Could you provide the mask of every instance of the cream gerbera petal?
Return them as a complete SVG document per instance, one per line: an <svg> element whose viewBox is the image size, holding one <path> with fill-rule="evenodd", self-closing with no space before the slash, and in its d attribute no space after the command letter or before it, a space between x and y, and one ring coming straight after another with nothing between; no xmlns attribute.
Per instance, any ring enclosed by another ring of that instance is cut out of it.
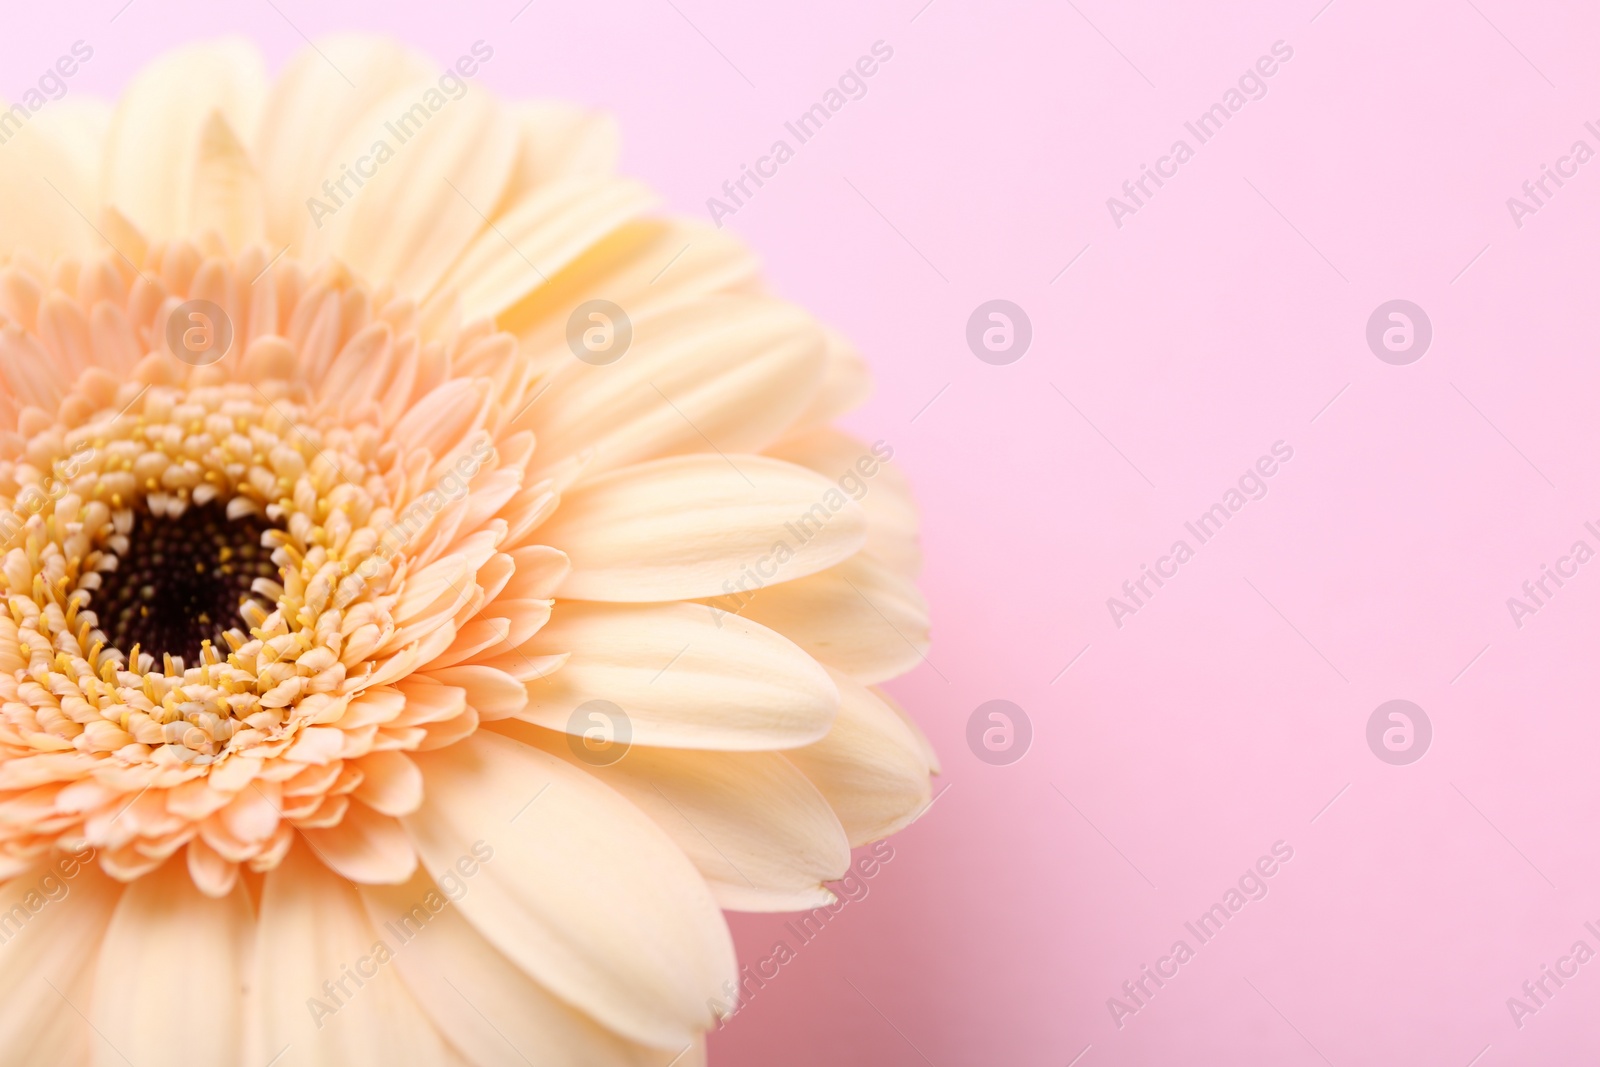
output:
<svg viewBox="0 0 1600 1067"><path fill-rule="evenodd" d="M444 684L458 687L463 691L466 703L485 721L504 719L520 712L528 702L525 685L509 672L482 662L461 664L454 662L458 656L457 648L453 647L417 675ZM479 641L485 645L476 655L492 655L504 642ZM545 605L537 624L527 627L531 631L537 631L549 616L548 602L529 602ZM489 641L503 632L509 633L512 623L504 619L506 626L505 631L497 627Z"/></svg>
<svg viewBox="0 0 1600 1067"><path fill-rule="evenodd" d="M635 325L718 293L757 289L757 262L750 249L728 233L702 223L679 219L647 218L625 224L544 282L501 316L502 327L517 334L527 355L541 371L564 367L572 354L565 341L570 310L596 299L605 299L624 307Z"/></svg>
<svg viewBox="0 0 1600 1067"><path fill-rule="evenodd" d="M521 128L520 146L513 186L516 192L573 178L604 178L614 171L620 150L620 134L611 116L596 114L558 101L516 102L510 107Z"/></svg>
<svg viewBox="0 0 1600 1067"><path fill-rule="evenodd" d="M303 831L306 840L321 860L335 872L353 882L364 884L398 884L407 881L417 869L416 853L399 822L357 801L351 804L337 824L324 828L310 828Z"/></svg>
<svg viewBox="0 0 1600 1067"><path fill-rule="evenodd" d="M383 120L374 118L376 105L404 86L425 84L437 74L433 64L418 52L389 40L361 35L335 35L319 41L317 50L306 49L292 58L276 81L263 109L253 153L262 172L265 209L273 247L304 247L307 232L315 228L306 204L307 196L322 196L322 182L339 176L340 165L352 162L334 155L353 133L368 133Z"/></svg>
<svg viewBox="0 0 1600 1067"><path fill-rule="evenodd" d="M659 1047L682 1045L713 1022L709 1006L736 974L731 939L705 883L670 839L625 799L547 753L500 735L481 732L447 749L417 757L429 785L423 808L404 820L429 871L437 880L480 840L495 850L456 905L473 926L521 969L556 994L630 1039ZM516 821L515 833L493 830Z"/></svg>
<svg viewBox="0 0 1600 1067"><path fill-rule="evenodd" d="M56 102L32 118L26 128L44 133L68 155L71 169L62 174L63 181L56 182L68 200L86 210L92 210L99 200L103 153L113 114L112 106L102 100L75 96ZM93 247L87 241L84 247ZM34 249L41 255L44 250Z"/></svg>
<svg viewBox="0 0 1600 1067"><path fill-rule="evenodd" d="M630 180L617 178L595 179L583 178L532 188L496 218L494 229L479 234L440 286L460 294L466 317L493 316L503 313L607 235L651 206L657 197L645 186Z"/></svg>
<svg viewBox="0 0 1600 1067"><path fill-rule="evenodd" d="M714 752L633 746L624 759L602 766L580 756L567 736L517 723L500 728L590 771L652 817L698 867L724 909L745 911L803 910L832 903L834 897L822 884L843 877L850 867L849 843L838 818L818 791L792 764L776 752Z"/></svg>
<svg viewBox="0 0 1600 1067"><path fill-rule="evenodd" d="M486 1067L591 1067L597 1063L623 1067L665 1067L682 1048L663 1050L629 1042L556 997L498 950L452 907L444 907L427 920L427 935L407 944L394 963L435 1027L474 1064ZM372 923L382 930L387 923L408 930L419 902L446 896L425 873L420 871L402 886L366 886L361 891Z"/></svg>
<svg viewBox="0 0 1600 1067"><path fill-rule="evenodd" d="M828 732L839 700L835 688L823 668L785 637L735 614L693 604L615 605L570 602L553 617L552 623L524 648L528 655L550 654L559 647L571 656L561 669L529 687L529 700L518 717L553 730L569 730L575 711L592 700L608 701L627 714L634 742L646 745L736 751L789 748L819 739Z"/></svg>
<svg viewBox="0 0 1600 1067"><path fill-rule="evenodd" d="M941 762L930 740L920 726L902 706L888 693L877 687L869 687L875 696L894 711L919 744L925 761L932 774L937 775L942 773Z"/></svg>
<svg viewBox="0 0 1600 1067"><path fill-rule="evenodd" d="M170 53L141 71L117 105L107 137L102 176L105 202L114 205L136 225L150 233L167 234L182 232L192 206L197 163L204 149L203 131L214 113L220 113L233 131L254 131L266 91L266 72L259 51L241 40L189 46Z"/></svg>
<svg viewBox="0 0 1600 1067"><path fill-rule="evenodd" d="M408 815L420 806L423 796L423 780L420 770L412 759L399 751L380 751L371 753L352 763L352 768L360 774L360 781L352 794L354 798L376 811L393 816Z"/></svg>
<svg viewBox="0 0 1600 1067"><path fill-rule="evenodd" d="M825 331L824 370L822 381L810 405L797 420L798 426L811 427L828 424L862 404L870 394L872 386L870 372L864 360L848 341L833 331Z"/></svg>
<svg viewBox="0 0 1600 1067"><path fill-rule="evenodd" d="M889 460L890 452L885 442L876 442L876 447L825 425L797 431L767 450L767 454L812 469L847 489L867 512L868 536L862 552L912 579L920 572L922 559L918 537L919 517L908 482L900 468Z"/></svg>
<svg viewBox="0 0 1600 1067"><path fill-rule="evenodd" d="M884 837L908 824L930 804L929 766L921 739L908 729L897 713L872 692L841 673L833 672L842 699L833 729L823 741L784 753L819 789L842 822L853 848Z"/></svg>
<svg viewBox="0 0 1600 1067"><path fill-rule="evenodd" d="M541 473L570 457L593 449L583 471L586 477L667 454L758 451L779 438L815 395L822 371L822 334L802 311L769 299L725 295L707 298L635 325L632 343L618 362L597 366L569 358L523 418L540 440L535 465Z"/></svg>
<svg viewBox="0 0 1600 1067"><path fill-rule="evenodd" d="M542 602L553 596L570 571L570 562L565 553L545 545L528 545L508 551L514 568L501 592L502 596L515 601Z"/></svg>
<svg viewBox="0 0 1600 1067"><path fill-rule="evenodd" d="M4 1027L6 1054L18 1063L89 1063L92 1038L79 1012L89 1005L96 978L96 955L123 887L93 869L80 870L76 861L59 859L27 869L0 889L0 913L10 917L12 935L0 957L0 1027Z"/></svg>
<svg viewBox="0 0 1600 1067"><path fill-rule="evenodd" d="M248 985L254 911L242 884L219 899L201 894L181 861L171 862L126 888L117 904L99 950L93 1003L84 1007L99 1037L94 1063L162 1063L179 1047L196 1063L225 1063L236 1056L244 1040L246 1002L238 996L207 997L174 1011L173 990L242 990Z"/></svg>
<svg viewBox="0 0 1600 1067"><path fill-rule="evenodd" d="M802 467L762 456L700 454L660 459L611 472L567 493L554 519L540 530L540 538L567 553L573 567L557 596L605 601L676 600L748 591L767 581L798 579L844 561L860 551L867 534L867 514L832 481Z"/></svg>
<svg viewBox="0 0 1600 1067"><path fill-rule="evenodd" d="M200 148L195 160L189 201L186 212L186 228L193 232L218 234L229 247L240 248L260 243L264 236L264 212L260 179L248 150L219 109L209 115L200 131Z"/></svg>
<svg viewBox="0 0 1600 1067"><path fill-rule="evenodd" d="M295 1067L390 1067L445 1062L447 1046L390 963L396 939L370 920L355 887L320 864L308 847L298 844L264 880L257 923L255 987L260 1015L258 1046L238 1062L286 1064Z"/></svg>
<svg viewBox="0 0 1600 1067"><path fill-rule="evenodd" d="M366 276L390 279L403 294L427 294L484 227L484 215L500 201L510 182L517 149L517 131L506 111L484 92L472 91L451 102L448 122L425 121L372 176L309 243L313 254L332 253ZM400 88L372 109L389 121L416 106L427 91L439 92L431 82ZM374 126L358 125L332 156L340 164L370 155Z"/></svg>
<svg viewBox="0 0 1600 1067"><path fill-rule="evenodd" d="M94 240L93 230L74 209L75 203L91 202L99 181L86 181L69 147L47 131L25 126L6 145L0 157L0 193L9 209L0 214L0 241L10 248L25 248L45 260L82 250ZM51 190L51 183L62 192Z"/></svg>
<svg viewBox="0 0 1600 1067"><path fill-rule="evenodd" d="M738 598L720 597L707 603L733 610L784 635L822 663L845 672L865 683L878 683L901 675L919 666L930 644L927 605L911 579L862 553L815 575L762 588Z"/></svg>
<svg viewBox="0 0 1600 1067"><path fill-rule="evenodd" d="M72 118L58 116L54 122L45 121L54 116L48 111L21 128L5 142L5 151L0 154L0 193L10 208L0 215L0 247L26 249L44 258L80 253L97 241L88 219L78 213L78 205L93 205L98 197L98 159L85 143L92 134ZM81 107L75 113L87 119L92 109Z"/></svg>
<svg viewBox="0 0 1600 1067"><path fill-rule="evenodd" d="M466 444L466 438L485 424L492 393L488 381L458 378L443 383L416 401L394 428L395 437L432 454L438 463L448 466L456 459L455 451ZM431 469L423 473L426 480L437 480L440 471Z"/></svg>

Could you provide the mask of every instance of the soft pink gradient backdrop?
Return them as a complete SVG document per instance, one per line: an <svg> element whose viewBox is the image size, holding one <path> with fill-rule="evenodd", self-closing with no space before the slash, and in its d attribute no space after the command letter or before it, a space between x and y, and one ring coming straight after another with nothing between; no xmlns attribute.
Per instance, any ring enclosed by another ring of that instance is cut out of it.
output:
<svg viewBox="0 0 1600 1067"><path fill-rule="evenodd" d="M1600 962L1591 962L1519 1031L1504 1001L1600 920L1596 691L1600 563L1592 563L1519 631L1504 602L1600 518L1600 400L1593 311L1600 161L1591 162L1519 231L1504 201L1600 120L1599 17L1574 5L1478 0L1109 3L994 4L949 0L759 6L709 0L555 3L438 4L164 0L106 1L20 8L0 38L0 92L16 93L78 37L97 49L72 90L111 93L165 46L231 31L259 41L275 67L308 36L346 29L386 30L448 61L480 37L497 49L481 80L506 94L559 96L613 110L625 129L624 168L656 185L675 209L704 216L705 201L881 38L895 57L729 224L763 253L776 288L851 335L873 361L879 389L851 426L892 443L921 495L936 641L928 665L893 686L943 754L949 793L895 844L894 862L712 1042L717 1064L1136 1065L1558 1064L1599 1055ZM1120 631L1104 602L1280 438L1295 449L1264 500L1251 503ZM1279 838L1296 853L1254 902L1119 1031L1105 1004ZM1295 50L1268 87L1119 231L1104 203L1280 39ZM1397 296L1419 302L1434 322L1433 349L1411 367L1381 364L1363 341L1368 314ZM1034 725L1033 750L1011 767L979 763L963 739L971 709L1000 696L1024 706ZM1368 714L1396 696L1419 702L1435 724L1432 751L1410 767L1384 765L1365 746ZM1032 316L1033 349L1010 367L981 364L962 338L972 308L1002 296ZM735 917L743 957L767 953L782 917Z"/></svg>

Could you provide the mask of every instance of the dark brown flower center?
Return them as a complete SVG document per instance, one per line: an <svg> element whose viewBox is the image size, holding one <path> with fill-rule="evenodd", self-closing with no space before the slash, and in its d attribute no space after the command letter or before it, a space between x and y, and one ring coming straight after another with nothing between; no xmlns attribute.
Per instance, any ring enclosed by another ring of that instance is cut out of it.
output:
<svg viewBox="0 0 1600 1067"><path fill-rule="evenodd" d="M179 518L153 514L142 508L136 510L126 553L120 554L117 570L103 573L101 588L91 594L90 604L111 646L129 655L136 644L160 663L163 652L197 665L203 640L219 644L225 656L229 648L221 642L221 633L232 628L248 629L238 613L243 602L255 600L271 611L271 605L250 589L258 576L277 580L278 572L260 538L272 524L252 515L230 520L221 504L189 506Z"/></svg>

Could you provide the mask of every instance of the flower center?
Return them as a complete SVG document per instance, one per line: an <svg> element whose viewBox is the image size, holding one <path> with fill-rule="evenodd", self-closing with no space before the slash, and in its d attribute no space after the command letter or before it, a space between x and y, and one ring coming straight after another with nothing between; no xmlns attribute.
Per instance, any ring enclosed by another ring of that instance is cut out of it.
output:
<svg viewBox="0 0 1600 1067"><path fill-rule="evenodd" d="M134 512L124 551L116 551L117 569L103 573L100 588L91 594L90 603L111 646L131 655L135 646L161 660L164 652L189 664L198 664L203 643L222 644L222 632L241 625L240 607L251 600L271 611L271 601L251 590L256 579L276 580L278 572L260 538L271 524L252 514L229 520L222 504L187 507L176 519L140 508Z"/></svg>

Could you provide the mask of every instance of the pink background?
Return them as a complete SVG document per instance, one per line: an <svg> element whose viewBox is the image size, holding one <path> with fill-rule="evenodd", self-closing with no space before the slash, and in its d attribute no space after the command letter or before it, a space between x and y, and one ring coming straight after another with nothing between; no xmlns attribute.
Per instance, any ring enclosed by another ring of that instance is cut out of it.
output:
<svg viewBox="0 0 1600 1067"><path fill-rule="evenodd" d="M275 67L308 36L349 28L387 30L447 61L480 37L497 49L481 80L509 95L555 95L613 110L625 130L624 166L692 215L879 39L895 57L729 224L764 255L776 288L855 338L876 367L878 393L850 424L893 445L921 495L935 636L930 664L894 685L941 751L949 795L894 842L895 860L713 1040L717 1064L1440 1064L1570 1064L1600 1054L1600 962L1591 962L1519 1030L1505 1002L1600 920L1595 632L1600 623L1600 562L1589 564L1518 630L1504 602L1600 519L1600 411L1593 309L1600 161L1590 163L1519 229L1504 204L1515 193L1600 118L1599 19L1579 6L1460 0L1124 4L1093 0L1017 6L949 0L759 6L708 0L585 3L521 2L427 4L150 0L91 4L29 4L0 37L0 92L16 95L78 37L97 50L72 90L111 93L165 46L231 31L259 41ZM1250 503L1120 630L1104 604L1279 439L1295 449L1263 500ZM1267 87L1119 230L1104 203L1280 39L1295 50ZM1280 838L1295 858L1121 1030L1105 1005ZM963 340L967 315L990 298L1015 300L1032 319L1033 347L1009 367L980 363ZM1363 336L1372 309L1395 297L1420 303L1434 323L1433 347L1409 367L1380 363ZM1033 722L1032 750L1009 767L980 763L964 741L971 710L995 697L1017 702ZM1385 765L1366 746L1367 717L1392 697L1417 701L1433 721L1433 747L1412 766ZM765 955L785 917L735 917L742 958Z"/></svg>

